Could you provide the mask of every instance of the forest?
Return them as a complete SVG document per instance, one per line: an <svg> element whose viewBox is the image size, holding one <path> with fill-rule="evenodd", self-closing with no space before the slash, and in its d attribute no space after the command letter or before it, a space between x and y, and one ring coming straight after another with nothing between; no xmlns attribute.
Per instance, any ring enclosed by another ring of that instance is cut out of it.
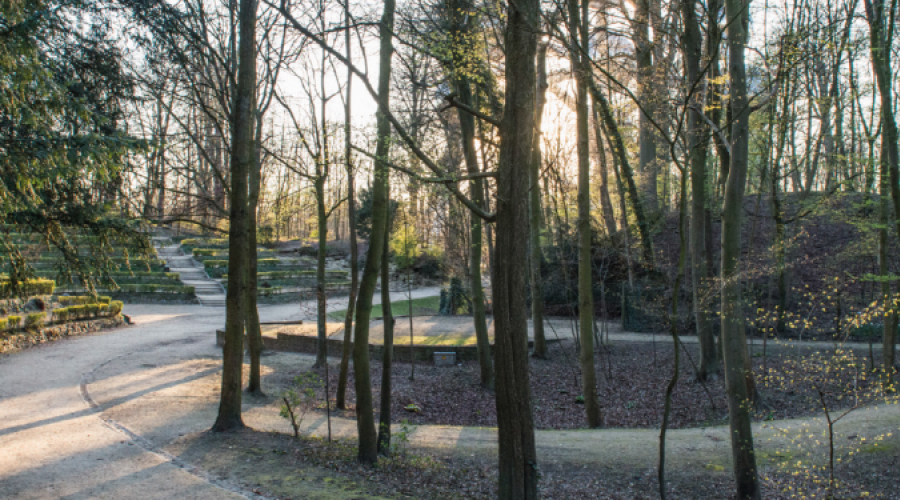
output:
<svg viewBox="0 0 900 500"><path fill-rule="evenodd" d="M286 450L289 458L358 489L347 498L899 498L900 418L896 404L900 244L900 141L898 123L898 0L384 0L374 3L329 0L9 0L0 3L0 177L0 334L11 339L46 325L117 318L136 304L195 304L219 307L206 336L218 331L215 410L204 445ZM233 479L261 498L345 498L284 488L292 462L280 462L265 479ZM280 307L305 311L303 327L270 320ZM257 425L258 408L268 408L279 428ZM422 443L458 439L458 451ZM29 315L33 301L61 307Z"/></svg>

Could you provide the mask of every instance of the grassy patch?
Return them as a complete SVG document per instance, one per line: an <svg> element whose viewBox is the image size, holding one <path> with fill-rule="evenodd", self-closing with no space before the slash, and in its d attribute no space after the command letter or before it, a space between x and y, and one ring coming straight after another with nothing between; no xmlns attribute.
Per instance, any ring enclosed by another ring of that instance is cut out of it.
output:
<svg viewBox="0 0 900 500"><path fill-rule="evenodd" d="M437 315L439 311L440 298L436 296L412 299L412 315ZM391 303L392 312L394 316L405 316L410 314L409 309L409 302L406 298ZM329 313L329 318L339 321L344 321L347 309L343 309ZM374 305L372 309L371 317L382 317L383 313L381 305Z"/></svg>

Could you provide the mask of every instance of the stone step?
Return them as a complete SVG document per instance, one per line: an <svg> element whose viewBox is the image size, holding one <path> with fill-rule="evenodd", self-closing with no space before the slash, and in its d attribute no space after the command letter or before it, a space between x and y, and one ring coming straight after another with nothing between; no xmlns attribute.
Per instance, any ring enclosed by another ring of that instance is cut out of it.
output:
<svg viewBox="0 0 900 500"><path fill-rule="evenodd" d="M168 262L167 263L174 266L174 264L185 264L178 267L195 267L193 264L193 258L190 256L168 256L164 259Z"/></svg>
<svg viewBox="0 0 900 500"><path fill-rule="evenodd" d="M196 295L201 305L209 307L222 307L226 306L226 295Z"/></svg>
<svg viewBox="0 0 900 500"><path fill-rule="evenodd" d="M194 288L195 294L220 294L224 292L224 289L220 285L216 284L200 284L185 282L185 286L190 286Z"/></svg>

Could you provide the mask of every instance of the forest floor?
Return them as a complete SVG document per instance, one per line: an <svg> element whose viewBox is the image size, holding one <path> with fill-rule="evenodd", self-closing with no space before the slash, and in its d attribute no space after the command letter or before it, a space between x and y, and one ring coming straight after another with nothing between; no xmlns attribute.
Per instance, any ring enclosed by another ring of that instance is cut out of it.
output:
<svg viewBox="0 0 900 500"><path fill-rule="evenodd" d="M331 418L332 444L323 439L329 426L323 411L311 410L301 424L302 439L293 439L289 423L279 415L281 381L311 368L313 356L275 352L263 359L265 397L244 399L244 422L254 430L215 436L206 432L216 416L222 352L214 346L212 329L221 318L221 310L191 306L127 306L136 325L105 334L69 340L0 359L0 436L0 498L335 498L493 498L496 486L496 428L441 425L394 425L398 456L374 469L357 466L353 458L356 421L340 417ZM542 498L655 498L659 430L608 428L599 430L536 430ZM900 458L900 406L863 407L847 415L836 427L838 455L843 458L836 475L847 483L840 493L853 498L865 491L887 498L899 498L894 490ZM669 489L673 498L724 498L732 487L728 427L714 426L671 430L667 443ZM824 419L819 416L756 424L754 430L761 470L766 479L766 499L792 496L778 493L783 487L808 486L807 475L822 476L823 443ZM304 314L295 304L260 308L264 320L298 319ZM670 367L660 342L657 363Z"/></svg>

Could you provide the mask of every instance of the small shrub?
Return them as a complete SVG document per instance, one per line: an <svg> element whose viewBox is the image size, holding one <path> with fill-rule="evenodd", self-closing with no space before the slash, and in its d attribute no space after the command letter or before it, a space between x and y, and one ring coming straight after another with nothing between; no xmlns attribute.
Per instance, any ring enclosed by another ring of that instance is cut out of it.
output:
<svg viewBox="0 0 900 500"><path fill-rule="evenodd" d="M36 329L40 327L45 322L46 314L47 313L41 312L37 313L32 313L27 315L25 319L25 328L32 329Z"/></svg>
<svg viewBox="0 0 900 500"><path fill-rule="evenodd" d="M91 302L92 298L89 296L59 296L59 303L62 305L82 305Z"/></svg>
<svg viewBox="0 0 900 500"><path fill-rule="evenodd" d="M8 280L0 281L0 298L23 297L43 295L52 295L55 288L55 281L47 279L33 279L18 283L18 291L14 292L11 284Z"/></svg>
<svg viewBox="0 0 900 500"><path fill-rule="evenodd" d="M85 317L86 313L85 305L76 305L68 307L69 313L69 319L81 319Z"/></svg>
<svg viewBox="0 0 900 500"><path fill-rule="evenodd" d="M8 320L5 318L0 318L0 331L6 331L7 329L8 324Z"/></svg>
<svg viewBox="0 0 900 500"><path fill-rule="evenodd" d="M292 427L295 437L299 437L299 428L306 413L315 407L316 401L316 389L323 385L321 380L315 373L307 372L294 378L295 387L290 389L283 394L282 399L283 403L281 407L280 416L289 420Z"/></svg>
<svg viewBox="0 0 900 500"><path fill-rule="evenodd" d="M98 296L98 303L103 304L109 304L111 300L111 297L109 296Z"/></svg>
<svg viewBox="0 0 900 500"><path fill-rule="evenodd" d="M7 327L10 331L11 330L19 328L22 317L18 315L11 315L6 318L8 322Z"/></svg>
<svg viewBox="0 0 900 500"><path fill-rule="evenodd" d="M53 310L53 314L56 319L60 322L64 322L68 320L69 314L69 309L65 307L61 307L63 308L58 308Z"/></svg>
<svg viewBox="0 0 900 500"><path fill-rule="evenodd" d="M99 311L99 304L88 304L84 306L86 309L87 315L90 317L96 317Z"/></svg>
<svg viewBox="0 0 900 500"><path fill-rule="evenodd" d="M122 312L123 306L123 302L116 300L110 302L108 312L110 316L116 316Z"/></svg>

